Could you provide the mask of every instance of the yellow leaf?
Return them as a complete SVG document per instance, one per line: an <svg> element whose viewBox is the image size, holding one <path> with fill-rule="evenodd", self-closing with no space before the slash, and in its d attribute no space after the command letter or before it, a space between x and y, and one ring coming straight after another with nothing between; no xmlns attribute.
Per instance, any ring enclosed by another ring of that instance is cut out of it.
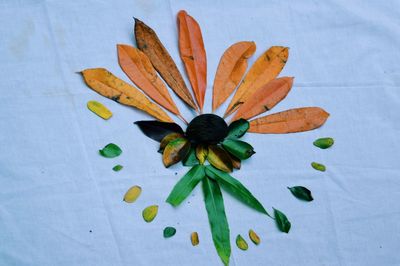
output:
<svg viewBox="0 0 400 266"><path fill-rule="evenodd" d="M232 172L233 168L232 161L228 154L225 150L220 147L216 145L210 145L209 147L207 159L210 163L210 164L224 172Z"/></svg>
<svg viewBox="0 0 400 266"><path fill-rule="evenodd" d="M133 186L128 190L124 196L123 200L128 203L132 203L135 202L140 195L142 190L140 186Z"/></svg>
<svg viewBox="0 0 400 266"><path fill-rule="evenodd" d="M174 132L175 133L171 133L167 135L161 140L160 145L159 152L160 150L160 152L164 150L168 143L178 138L182 138L183 136L182 134Z"/></svg>
<svg viewBox="0 0 400 266"><path fill-rule="evenodd" d="M204 163L207 158L208 153L208 149L207 145L203 144L199 144L196 148L196 156L200 163L200 164L204 164Z"/></svg>
<svg viewBox="0 0 400 266"><path fill-rule="evenodd" d="M224 117L226 117L233 112L251 96L252 96L254 92L278 76L285 64L288 58L288 48L280 46L273 46L262 54L256 61L250 69L243 80L235 94L226 111Z"/></svg>
<svg viewBox="0 0 400 266"><path fill-rule="evenodd" d="M105 106L99 102L95 101L88 101L87 105L88 109L100 117L106 120L107 120L112 117L112 112Z"/></svg>
<svg viewBox="0 0 400 266"><path fill-rule="evenodd" d="M254 244L259 245L260 241L260 239L258 235L251 229L249 231L249 237Z"/></svg>
<svg viewBox="0 0 400 266"><path fill-rule="evenodd" d="M193 246L197 246L199 243L199 239L198 234L197 232L193 232L191 235L191 242Z"/></svg>
<svg viewBox="0 0 400 266"><path fill-rule="evenodd" d="M142 215L144 220L149 223L149 222L153 221L156 216L158 212L158 205L152 205L147 207L142 211Z"/></svg>
<svg viewBox="0 0 400 266"><path fill-rule="evenodd" d="M183 138L177 138L167 144L163 152L163 162L166 168L167 167L168 167L179 162L180 161L186 156L190 149L190 143L187 139Z"/></svg>
<svg viewBox="0 0 400 266"><path fill-rule="evenodd" d="M236 237L236 244L239 249L244 250L244 251L248 249L248 245L247 243L240 234Z"/></svg>
<svg viewBox="0 0 400 266"><path fill-rule="evenodd" d="M112 74L112 73L103 68L95 68L93 69L86 69L81 72L84 78L85 83L93 90L102 95L119 103L137 108L149 114L159 120L165 122L173 122L173 120L159 107L148 99L145 95L135 88Z"/></svg>

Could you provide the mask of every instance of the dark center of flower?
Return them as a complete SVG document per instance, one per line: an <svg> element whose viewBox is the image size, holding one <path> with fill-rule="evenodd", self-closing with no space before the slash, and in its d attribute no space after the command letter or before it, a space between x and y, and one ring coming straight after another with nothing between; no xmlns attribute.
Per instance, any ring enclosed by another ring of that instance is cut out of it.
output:
<svg viewBox="0 0 400 266"><path fill-rule="evenodd" d="M186 135L188 139L192 142L197 143L212 144L216 144L220 142L227 136L228 132L228 126L224 120L224 119L216 115L212 114L203 114L194 118L189 124L186 131Z"/></svg>

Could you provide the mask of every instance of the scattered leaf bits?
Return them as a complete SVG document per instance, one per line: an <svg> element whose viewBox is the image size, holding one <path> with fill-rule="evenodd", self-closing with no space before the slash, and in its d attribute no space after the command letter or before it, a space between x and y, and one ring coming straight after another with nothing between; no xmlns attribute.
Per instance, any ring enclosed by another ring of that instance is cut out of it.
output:
<svg viewBox="0 0 400 266"><path fill-rule="evenodd" d="M311 165L314 169L320 171L325 172L326 170L326 169L325 165L315 162L312 162Z"/></svg>
<svg viewBox="0 0 400 266"><path fill-rule="evenodd" d="M158 212L158 205L152 205L147 207L143 210L142 215L144 220L149 223L153 221L156 216Z"/></svg>
<svg viewBox="0 0 400 266"><path fill-rule="evenodd" d="M175 235L176 233L176 229L173 227L167 226L169 227L165 227L163 231L163 234L164 238L169 238Z"/></svg>
<svg viewBox="0 0 400 266"><path fill-rule="evenodd" d="M314 141L313 144L315 146L322 149L326 149L330 147L334 144L334 139L329 137L325 137L327 138L320 138Z"/></svg>
<svg viewBox="0 0 400 266"><path fill-rule="evenodd" d="M247 243L240 234L236 237L236 244L239 249L244 250L244 251L248 249L248 245Z"/></svg>
<svg viewBox="0 0 400 266"><path fill-rule="evenodd" d="M192 232L191 235L191 242L193 246L197 246L199 244L199 240L198 233L196 232Z"/></svg>
<svg viewBox="0 0 400 266"><path fill-rule="evenodd" d="M107 158L113 158L119 156L122 152L122 150L116 144L110 143L103 148L104 149L99 150L100 155Z"/></svg>
<svg viewBox="0 0 400 266"><path fill-rule="evenodd" d="M132 186L125 194L123 200L128 203L131 203L135 202L140 195L142 190L140 186Z"/></svg>
<svg viewBox="0 0 400 266"><path fill-rule="evenodd" d="M93 101L89 101L87 104L88 109L100 117L106 120L107 120L112 117L112 112L105 106L101 103L96 101L91 100Z"/></svg>
<svg viewBox="0 0 400 266"><path fill-rule="evenodd" d="M256 232L251 229L249 231L249 237L251 240L255 245L259 245L260 241L260 239L258 235L257 236Z"/></svg>

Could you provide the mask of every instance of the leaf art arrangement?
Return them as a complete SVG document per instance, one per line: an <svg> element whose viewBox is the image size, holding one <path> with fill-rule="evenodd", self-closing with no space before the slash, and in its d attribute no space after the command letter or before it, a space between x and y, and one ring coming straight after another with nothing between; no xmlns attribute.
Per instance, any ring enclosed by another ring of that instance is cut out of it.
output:
<svg viewBox="0 0 400 266"><path fill-rule="evenodd" d="M256 48L255 42L243 41L234 44L227 49L222 56L214 78L212 107L213 112L236 90L223 118L213 114L202 114L207 83L207 59L201 31L197 21L183 10L178 15L179 51L195 98L193 98L172 58L153 30L141 21L136 18L134 32L137 48L129 45L118 44L117 48L119 64L127 76L140 90L122 80L103 68L86 69L81 72L87 85L96 92L119 103L137 108L156 118L157 120L134 122L145 135L160 143L159 151L162 155L163 164L167 167L182 162L184 166L192 167L176 184L165 201L174 206L178 206L183 202L197 185L201 183L213 241L217 252L224 264L228 265L231 252L230 233L225 211L221 187L249 207L274 219L280 231L288 233L292 225L284 213L274 208L273 215L269 214L263 206L242 183L230 175L233 169L240 169L242 161L255 154L253 147L240 139L246 132L268 134L278 134L308 131L319 127L325 123L330 114L318 107L305 107L293 109L253 119L254 117L270 110L287 96L293 84L293 77L277 77L288 60L288 47L274 46L265 51L255 62L246 75L247 61L255 52ZM170 95L165 82L184 103L198 114L189 123L184 119ZM295 197L307 201L313 200L311 193L307 188L299 186L288 188ZM87 107L104 119L110 118L112 114L107 108L96 102L90 102ZM114 144L109 144L100 152L104 157L117 157L122 151ZM157 214L158 206L152 205L143 210L143 218L150 223ZM124 199L127 203L135 201L141 192L140 186L134 186L126 194ZM324 138L314 141L314 145L323 149L329 148L333 143L332 138ZM164 108L186 123L187 127L185 131L162 109ZM236 239L237 246L244 251L248 248L247 241L239 234ZM251 229L248 236L252 242L258 245L261 238ZM172 237L176 231L172 226L164 229L164 237ZM192 244L196 246L199 242L198 234L194 231L191 235ZM320 171L325 171L325 166L313 162L311 166ZM233 115L228 125L225 120L229 115ZM123 166L117 165L113 169L118 172Z"/></svg>

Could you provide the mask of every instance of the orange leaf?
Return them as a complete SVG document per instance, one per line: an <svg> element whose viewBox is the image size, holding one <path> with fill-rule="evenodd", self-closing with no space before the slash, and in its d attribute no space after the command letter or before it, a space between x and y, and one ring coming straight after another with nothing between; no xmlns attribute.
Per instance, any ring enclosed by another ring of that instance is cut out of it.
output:
<svg viewBox="0 0 400 266"><path fill-rule="evenodd" d="M284 99L289 92L292 86L293 82L293 77L282 77L271 81L256 91L244 104L240 106L232 121L238 120L240 117L247 120L253 117L271 109L282 100Z"/></svg>
<svg viewBox="0 0 400 266"><path fill-rule="evenodd" d="M181 10L178 14L179 45L180 55L183 62L193 90L195 95L196 100L201 110L203 109L205 92L206 92L207 75L206 54L200 27L194 18L187 14L186 11Z"/></svg>
<svg viewBox="0 0 400 266"><path fill-rule="evenodd" d="M255 43L253 42L242 41L234 44L227 49L222 56L219 63L215 77L214 81L213 90L213 95L212 108L214 112L231 94L237 86L241 80L247 68L247 59L253 55L256 49Z"/></svg>
<svg viewBox="0 0 400 266"><path fill-rule="evenodd" d="M257 133L274 134L301 132L311 130L319 127L323 125L329 116L329 113L322 109L318 107L305 107L301 108L293 109L266 116L250 121L250 125L249 132Z"/></svg>
<svg viewBox="0 0 400 266"><path fill-rule="evenodd" d="M157 74L155 70L150 61L145 54L136 48L131 46L125 45L117 45L119 63L122 69L131 80L150 97L159 104L168 110L177 115L179 115L179 111L171 98L169 93L166 87Z"/></svg>
<svg viewBox="0 0 400 266"><path fill-rule="evenodd" d="M83 75L85 83L93 90L102 95L119 103L137 108L149 114L159 120L165 122L173 122L173 120L157 105L152 102L141 92L139 90L118 78L104 68L97 68L93 69L87 69L80 72Z"/></svg>
<svg viewBox="0 0 400 266"><path fill-rule="evenodd" d="M135 36L137 45L139 49L147 55L154 67L169 86L187 105L196 110L198 109L175 63L170 55L159 39L156 33L151 28L141 21L135 18Z"/></svg>
<svg viewBox="0 0 400 266"><path fill-rule="evenodd" d="M246 75L235 94L226 111L224 117L226 117L233 112L251 96L252 96L254 92L278 76L285 64L288 58L288 48L280 46L272 46L258 58L249 71Z"/></svg>

